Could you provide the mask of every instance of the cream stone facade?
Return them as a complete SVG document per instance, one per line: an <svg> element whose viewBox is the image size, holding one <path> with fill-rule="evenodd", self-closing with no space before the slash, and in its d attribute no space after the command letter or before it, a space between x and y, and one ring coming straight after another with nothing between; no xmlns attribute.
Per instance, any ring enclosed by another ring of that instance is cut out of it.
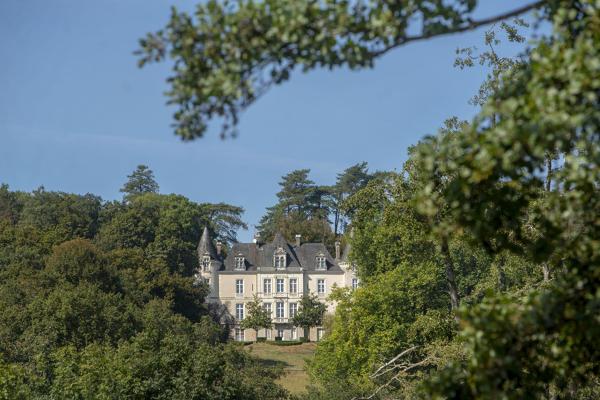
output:
<svg viewBox="0 0 600 400"><path fill-rule="evenodd" d="M304 294L316 294L320 300L327 305L327 312L333 313L336 305L326 300L334 287L357 287L358 279L354 267L347 259L349 246L344 250L344 254L340 256L340 245L336 242L336 254L333 258L322 243L302 243L298 235L294 244L285 242L281 235L277 234L271 243L260 243L257 239L252 243L235 243L226 258L222 259L219 245L215 248L205 228L197 249L200 262L197 280L207 282L210 288L206 301L215 310L219 310L222 324L227 324L230 329L232 340L245 341L256 340L257 334L253 329L241 329L239 325L246 315L246 304L254 299L255 294L261 299L266 310L270 310L273 324L271 329L260 329L257 336L272 340L281 336L283 341L300 339L305 334L303 329L291 326L291 319L297 310L300 300ZM319 340L323 333L322 327L313 327L308 334L311 341Z"/></svg>

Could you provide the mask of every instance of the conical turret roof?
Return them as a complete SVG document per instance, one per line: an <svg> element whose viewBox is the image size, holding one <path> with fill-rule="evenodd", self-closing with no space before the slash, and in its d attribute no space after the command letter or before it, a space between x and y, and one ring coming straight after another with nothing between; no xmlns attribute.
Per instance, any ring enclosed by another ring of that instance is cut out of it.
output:
<svg viewBox="0 0 600 400"><path fill-rule="evenodd" d="M219 260L219 257L210 237L209 232L206 226L205 226L200 240L198 244L197 251L200 257L206 254L210 254L211 259Z"/></svg>

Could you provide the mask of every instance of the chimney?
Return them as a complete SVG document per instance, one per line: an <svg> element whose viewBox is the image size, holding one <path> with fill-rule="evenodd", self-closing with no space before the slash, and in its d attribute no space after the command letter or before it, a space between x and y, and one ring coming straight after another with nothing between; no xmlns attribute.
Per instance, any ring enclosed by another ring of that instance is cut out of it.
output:
<svg viewBox="0 0 600 400"><path fill-rule="evenodd" d="M340 245L341 245L340 241L336 241L335 244L335 259L338 260L340 259Z"/></svg>
<svg viewBox="0 0 600 400"><path fill-rule="evenodd" d="M217 242L217 255L221 256L219 255L221 255L222 244L221 242Z"/></svg>
<svg viewBox="0 0 600 400"><path fill-rule="evenodd" d="M300 236L300 234L296 234L295 236L296 240L296 247L300 247L301 234Z"/></svg>
<svg viewBox="0 0 600 400"><path fill-rule="evenodd" d="M257 244L259 243L260 233L256 232L254 236L253 243Z"/></svg>

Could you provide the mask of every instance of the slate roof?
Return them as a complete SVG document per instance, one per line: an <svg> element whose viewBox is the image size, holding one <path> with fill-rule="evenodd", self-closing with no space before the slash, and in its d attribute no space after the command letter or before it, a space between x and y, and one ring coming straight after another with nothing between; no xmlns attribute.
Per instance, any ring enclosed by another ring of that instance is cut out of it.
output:
<svg viewBox="0 0 600 400"><path fill-rule="evenodd" d="M221 270L230 271L235 271L235 258L241 255L245 258L246 271L258 271L259 269L263 271L275 271L273 264L273 258L275 253L278 249L282 249L287 256L287 264L285 270L289 272L299 272L303 270L312 271L317 271L316 266L316 257L322 254L326 259L327 271L334 272L343 272L336 261L327 250L323 243L302 243L298 246L285 242L280 233L277 233L273 241L269 243L238 243L234 244L229 252Z"/></svg>
<svg viewBox="0 0 600 400"><path fill-rule="evenodd" d="M220 260L220 259L210 237L207 227L204 228L202 235L197 247L197 253L200 258L207 253L210 255L211 259L216 260Z"/></svg>

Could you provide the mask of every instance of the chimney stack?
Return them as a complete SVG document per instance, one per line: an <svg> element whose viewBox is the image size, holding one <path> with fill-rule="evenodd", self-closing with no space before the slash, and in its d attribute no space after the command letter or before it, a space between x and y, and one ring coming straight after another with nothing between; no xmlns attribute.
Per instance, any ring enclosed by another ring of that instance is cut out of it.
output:
<svg viewBox="0 0 600 400"><path fill-rule="evenodd" d="M221 255L222 244L221 242L217 242L217 255L221 256L219 255Z"/></svg>
<svg viewBox="0 0 600 400"><path fill-rule="evenodd" d="M257 244L259 243L260 233L256 232L254 236L253 243Z"/></svg>
<svg viewBox="0 0 600 400"><path fill-rule="evenodd" d="M301 234L300 236L300 234L296 234L295 236L296 240L296 247L300 247Z"/></svg>
<svg viewBox="0 0 600 400"><path fill-rule="evenodd" d="M340 258L340 245L341 245L340 241L336 241L335 244L335 256L336 260L339 260Z"/></svg>

